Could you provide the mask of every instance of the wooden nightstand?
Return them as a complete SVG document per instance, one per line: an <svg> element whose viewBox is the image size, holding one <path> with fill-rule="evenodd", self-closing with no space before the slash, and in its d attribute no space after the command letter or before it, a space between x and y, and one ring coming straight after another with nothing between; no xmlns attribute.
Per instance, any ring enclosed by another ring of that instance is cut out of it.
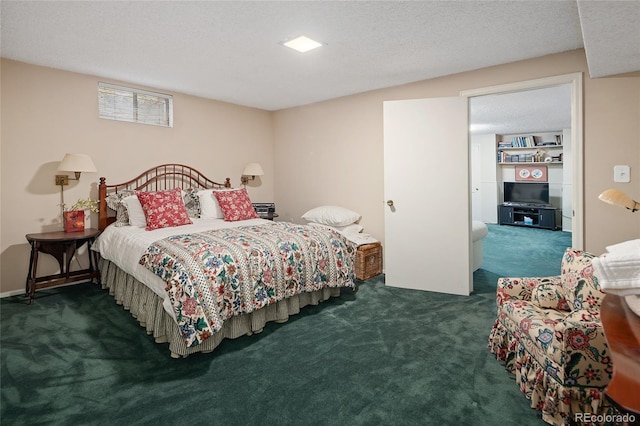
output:
<svg viewBox="0 0 640 426"><path fill-rule="evenodd" d="M26 234L26 238L31 246L31 252L29 264L29 269L26 282L26 293L29 297L29 304L33 303L35 296L35 290L88 279L95 279L100 283L100 275L98 267L98 252L91 252L91 245L100 232L95 229L85 229L84 231L74 232L63 232L65 231ZM37 270L39 253L45 253L53 256L58 261L60 268L60 273L41 277L37 277ZM87 243L87 252L89 259L89 269L69 272L71 261L77 249Z"/></svg>

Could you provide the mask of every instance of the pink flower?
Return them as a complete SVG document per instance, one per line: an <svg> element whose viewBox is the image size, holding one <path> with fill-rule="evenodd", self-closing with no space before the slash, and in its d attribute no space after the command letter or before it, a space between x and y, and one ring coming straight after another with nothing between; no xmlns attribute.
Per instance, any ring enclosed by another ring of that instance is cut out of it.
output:
<svg viewBox="0 0 640 426"><path fill-rule="evenodd" d="M320 259L320 260L318 265L320 270L322 270L326 269L327 261L325 258Z"/></svg>
<svg viewBox="0 0 640 426"><path fill-rule="evenodd" d="M496 295L496 301L498 306L501 306L504 302L505 301L509 299L510 297L508 294L505 289L501 288L497 290Z"/></svg>
<svg viewBox="0 0 640 426"><path fill-rule="evenodd" d="M592 276L594 271L592 264L583 268L580 274L583 278L588 278Z"/></svg>
<svg viewBox="0 0 640 426"><path fill-rule="evenodd" d="M594 380L596 377L597 376L595 370L589 368L585 370L585 378L587 378L589 380Z"/></svg>
<svg viewBox="0 0 640 426"><path fill-rule="evenodd" d="M581 330L570 330L568 335L567 342L572 349L577 350L582 350L586 349L590 347L589 341L589 337Z"/></svg>
<svg viewBox="0 0 640 426"><path fill-rule="evenodd" d="M562 310L569 311L569 305L566 299L560 299L557 306L559 310Z"/></svg>
<svg viewBox="0 0 640 426"><path fill-rule="evenodd" d="M593 317L587 313L583 313L582 315L581 313L581 320L585 322L589 322L593 321Z"/></svg>
<svg viewBox="0 0 640 426"><path fill-rule="evenodd" d="M571 274L567 276L566 281L566 285L569 290L575 290L576 286L577 288L578 281L576 277L573 275Z"/></svg>
<svg viewBox="0 0 640 426"><path fill-rule="evenodd" d="M263 272L263 274L262 279L264 283L269 284L273 281L273 271L271 270L267 270Z"/></svg>
<svg viewBox="0 0 640 426"><path fill-rule="evenodd" d="M518 308L525 307L528 305L526 301L520 300L516 300L512 302L514 308Z"/></svg>
<svg viewBox="0 0 640 426"><path fill-rule="evenodd" d="M197 303L196 299L192 297L187 297L189 298L186 298L182 305L182 310L184 314L189 316L194 315L196 311Z"/></svg>

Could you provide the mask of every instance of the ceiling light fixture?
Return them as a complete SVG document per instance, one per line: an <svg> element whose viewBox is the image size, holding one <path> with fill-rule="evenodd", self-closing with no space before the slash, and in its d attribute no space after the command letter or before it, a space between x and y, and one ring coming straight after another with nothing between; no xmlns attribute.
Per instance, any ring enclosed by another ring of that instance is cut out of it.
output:
<svg viewBox="0 0 640 426"><path fill-rule="evenodd" d="M283 43L283 45L299 52L304 53L322 46L324 45L305 36L300 36L298 37Z"/></svg>

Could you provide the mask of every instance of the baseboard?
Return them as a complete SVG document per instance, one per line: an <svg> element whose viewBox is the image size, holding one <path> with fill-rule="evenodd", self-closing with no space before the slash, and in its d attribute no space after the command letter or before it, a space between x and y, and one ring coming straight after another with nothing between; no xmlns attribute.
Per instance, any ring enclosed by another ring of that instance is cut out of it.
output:
<svg viewBox="0 0 640 426"><path fill-rule="evenodd" d="M20 295L24 295L26 291L22 290L12 290L12 291L0 293L0 298L10 297L13 296Z"/></svg>
<svg viewBox="0 0 640 426"><path fill-rule="evenodd" d="M27 297L25 294L25 290L21 289L17 290L14 290L0 293L0 299L3 298L20 295L25 295L25 297ZM69 286L86 283L90 282L90 280L83 280L85 281L80 281L63 284L57 285L54 287L49 287L52 288L56 288Z"/></svg>

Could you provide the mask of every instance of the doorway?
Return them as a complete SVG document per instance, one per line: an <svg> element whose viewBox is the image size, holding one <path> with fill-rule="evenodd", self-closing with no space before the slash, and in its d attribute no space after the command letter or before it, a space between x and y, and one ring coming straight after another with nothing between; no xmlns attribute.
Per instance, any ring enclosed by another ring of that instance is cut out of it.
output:
<svg viewBox="0 0 640 426"><path fill-rule="evenodd" d="M469 98L491 94L509 93L568 84L571 89L571 129L573 194L572 199L572 246L578 249L583 248L583 166L582 73L567 75L466 91L454 98L435 98L384 102L384 134L385 228L386 285L392 286L468 295L473 288L472 276L471 235L472 228L469 127L468 120Z"/></svg>
<svg viewBox="0 0 640 426"><path fill-rule="evenodd" d="M564 181L570 185L562 185L562 198L569 201L563 207L563 221L570 223L570 229L572 233L572 247L582 249L584 244L583 213L583 176L582 172L583 156L583 139L582 92L582 73L569 74L541 79L484 88L461 92L461 96L468 97L470 106L474 99L490 95L497 99L502 95L508 95L515 99L519 99L519 95L529 94L533 98L537 95L551 95L556 96L560 93L567 93L570 111L567 146L571 148L567 154L567 166L564 171L569 177ZM486 208L494 208L497 204L498 197L490 194L486 197L481 196L483 189L481 185L474 185L479 179L478 172L472 168L470 175L471 183L471 204L479 205L484 202ZM559 131L565 128L566 121L552 121L554 111L550 111L552 115L547 119L549 127L557 127ZM470 135L474 132L478 132L478 128L471 128L471 125L479 126L486 123L481 123L478 119L474 124L474 117L470 115ZM473 167L474 154L478 147L472 145L470 149L470 163ZM503 127L501 131L505 133L521 133L513 128ZM513 112L514 106L510 105L504 110ZM491 184L485 185L484 192L490 191ZM523 132L537 130L531 127ZM506 117L503 121L508 122L512 117ZM480 216L474 212L471 216ZM492 190L497 191L497 184ZM527 108L523 104L522 109Z"/></svg>

